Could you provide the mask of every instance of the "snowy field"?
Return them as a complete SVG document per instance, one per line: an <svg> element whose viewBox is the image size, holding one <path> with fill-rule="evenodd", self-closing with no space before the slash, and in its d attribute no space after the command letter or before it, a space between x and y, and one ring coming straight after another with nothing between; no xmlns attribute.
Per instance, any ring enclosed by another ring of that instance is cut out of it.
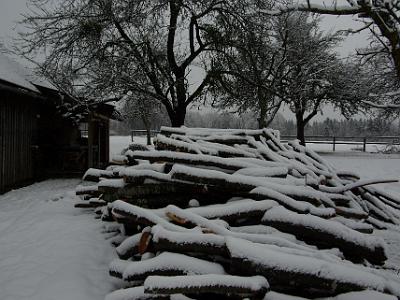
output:
<svg viewBox="0 0 400 300"><path fill-rule="evenodd" d="M108 263L116 257L115 250L107 239L107 235L102 232L102 223L94 218L93 214L90 210L78 209L72 207L77 200L73 190L80 180L50 180L10 192L0 197L0 300L7 300L68 300L73 299L92 300L103 299L105 295L116 288L116 284L108 274ZM323 156L339 169L355 171L365 178L388 177L400 177L400 157L395 155L361 154L357 153L337 153ZM393 231L377 232L389 243L389 261L397 270L400 266L400 233ZM111 137L110 154L117 154L130 143L130 137ZM400 193L400 184L382 185L389 192ZM144 144L144 137L139 137L134 141Z"/></svg>
<svg viewBox="0 0 400 300"><path fill-rule="evenodd" d="M117 155L132 142L130 136L110 136L110 158L114 157L113 156L113 155ZM135 136L133 142L136 143L142 144L146 144L146 137L144 136Z"/></svg>
<svg viewBox="0 0 400 300"><path fill-rule="evenodd" d="M373 154L351 153L347 153L342 155L338 153L323 154L323 157L338 169L342 170L346 170L358 173L365 179L380 178L400 178L400 156L396 155ZM390 192L396 193L400 193L400 183L394 183L392 184L386 184L376 185Z"/></svg>
<svg viewBox="0 0 400 300"><path fill-rule="evenodd" d="M329 154L323 155L324 158L338 169L343 170L347 170L355 172L361 175L362 178L400 178L400 159L398 155L369 154L365 155L346 153L345 155L337 154ZM400 231L375 231L385 239L388 245L388 263L394 265L394 268L400 269ZM395 194L400 193L400 183L393 183L391 184L385 184L375 185L375 187L379 187L390 193Z"/></svg>

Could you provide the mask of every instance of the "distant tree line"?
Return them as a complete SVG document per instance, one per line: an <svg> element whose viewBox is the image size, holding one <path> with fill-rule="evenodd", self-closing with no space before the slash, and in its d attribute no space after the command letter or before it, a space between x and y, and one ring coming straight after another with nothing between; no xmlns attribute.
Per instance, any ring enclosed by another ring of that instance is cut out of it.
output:
<svg viewBox="0 0 400 300"><path fill-rule="evenodd" d="M305 129L305 135L314 136L333 136L348 137L352 136L357 137L380 136L393 136L400 135L399 126L397 122L389 121L380 118L360 119L344 119L340 120L327 118L323 121L315 121L307 126ZM296 123L292 120L286 120L279 122L275 128L280 130L282 135L296 135Z"/></svg>
<svg viewBox="0 0 400 300"><path fill-rule="evenodd" d="M315 121L308 124L305 128L305 136L333 136L348 137L352 136L357 137L380 136L400 136L400 127L398 121L390 120L378 117L371 118L347 119L336 119L328 118L322 121ZM247 113L243 115L234 114L225 112L221 113L215 112L201 113L194 111L189 111L186 118L185 126L190 127L230 128L241 128L254 129L258 128L258 123L256 117L253 113ZM123 122L112 122L111 127L112 134L119 135L129 135L132 129L139 130L146 130L146 126L143 123L140 118L130 118ZM285 119L279 112L269 126L280 131L282 135L292 135L296 136L297 128L295 120L289 119ZM168 125L168 116L160 114L152 122L151 130L159 130L161 126Z"/></svg>

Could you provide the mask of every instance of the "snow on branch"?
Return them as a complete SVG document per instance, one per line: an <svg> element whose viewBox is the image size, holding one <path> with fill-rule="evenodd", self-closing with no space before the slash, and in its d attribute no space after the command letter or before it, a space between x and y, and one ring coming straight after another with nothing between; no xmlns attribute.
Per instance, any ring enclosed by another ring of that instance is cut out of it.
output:
<svg viewBox="0 0 400 300"><path fill-rule="evenodd" d="M259 12L271 15L279 15L283 13L294 11L300 11L316 13L320 14L339 15L353 15L362 12L361 6L355 4L351 6L349 5L337 5L336 1L330 4L326 4L324 0L322 4L313 3L309 0L304 3L300 3L286 6L282 6L273 10L262 10Z"/></svg>

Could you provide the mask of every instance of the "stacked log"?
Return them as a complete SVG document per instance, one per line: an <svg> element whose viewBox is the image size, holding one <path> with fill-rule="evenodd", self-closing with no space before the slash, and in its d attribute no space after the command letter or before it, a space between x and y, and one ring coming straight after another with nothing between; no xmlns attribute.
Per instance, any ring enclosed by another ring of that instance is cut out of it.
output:
<svg viewBox="0 0 400 300"><path fill-rule="evenodd" d="M341 299L346 299L347 295L373 293L375 299L392 299L390 295L400 297L400 281L384 272L386 257L384 241L374 235L374 229L390 228L399 225L400 209L400 198L370 186L376 183L398 182L394 179L361 180L357 174L337 170L316 153L294 141L286 144L280 142L279 133L270 129L256 130L237 130L173 128L163 127L160 135L156 137L154 150L132 146L116 157L116 163L103 170L90 169L84 176L84 184L76 189L83 200L75 206L84 208L93 207L103 221L120 223L114 241L119 258L110 264L110 275L118 278L126 283L126 288L113 292L107 296L107 300L138 299L243 299L292 299L290 295L312 299L316 297L334 297L340 294Z"/></svg>

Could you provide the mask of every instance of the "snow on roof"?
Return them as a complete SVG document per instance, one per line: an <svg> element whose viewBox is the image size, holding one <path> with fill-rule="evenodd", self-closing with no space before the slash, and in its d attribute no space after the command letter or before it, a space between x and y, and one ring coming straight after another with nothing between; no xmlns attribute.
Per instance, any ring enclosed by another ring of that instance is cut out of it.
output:
<svg viewBox="0 0 400 300"><path fill-rule="evenodd" d="M44 78L37 76L33 71L26 67L12 60L4 54L0 53L0 79L19 86L30 90L36 92L40 91L34 86L36 85L52 89L56 89L51 83Z"/></svg>

